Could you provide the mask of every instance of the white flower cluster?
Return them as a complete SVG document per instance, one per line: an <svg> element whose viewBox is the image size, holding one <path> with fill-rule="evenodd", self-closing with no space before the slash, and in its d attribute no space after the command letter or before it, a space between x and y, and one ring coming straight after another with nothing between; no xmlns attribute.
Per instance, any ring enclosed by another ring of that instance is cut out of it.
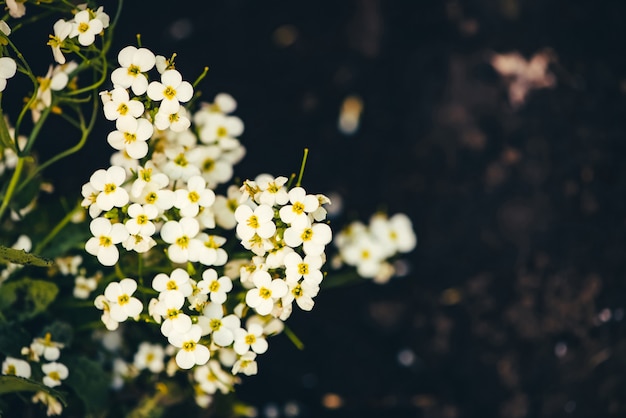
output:
<svg viewBox="0 0 626 418"><path fill-rule="evenodd" d="M368 226L358 221L352 222L337 235L334 242L339 250L339 260L357 268L357 272L361 277L373 279L376 283L386 283L395 273L395 267L388 261L400 253L408 253L415 248L417 241L410 218L403 214L396 214L389 218L385 214L379 213L372 216Z"/></svg>
<svg viewBox="0 0 626 418"><path fill-rule="evenodd" d="M69 376L69 369L62 363L58 362L64 344L53 341L50 333L48 333L42 338L35 338L29 346L22 348L21 353L27 360L11 357L7 357L2 364L2 375L11 375L29 379L33 378L31 363L36 364L40 363L42 359L46 362L41 364L39 376L43 384L52 388L59 386ZM44 391L38 391L32 398L32 402L36 403L40 402L47 406L47 415L60 415L62 411L62 405L56 397L50 395Z"/></svg>
<svg viewBox="0 0 626 418"><path fill-rule="evenodd" d="M49 36L49 40L48 45L51 46L54 59L59 64L65 64L66 59L63 53L70 51L77 47L76 42L82 47L90 46L95 42L96 36L101 34L110 24L110 17L103 11L103 7L93 10L82 6L74 15L73 19L69 20L60 19L54 24L53 29L54 34Z"/></svg>
<svg viewBox="0 0 626 418"><path fill-rule="evenodd" d="M216 187L231 180L234 166L246 152L237 137L243 132L243 122L231 113L237 107L234 99L226 94L218 94L212 104L203 103L193 115L185 106L193 96L193 86L183 78L170 60L157 56L148 49L128 46L118 54L119 67L112 72L113 89L101 93L105 118L115 122L116 129L108 134L107 141L116 150L109 168L97 170L83 187L83 207L87 208L91 218L90 229L93 235L84 247L104 266L117 265L122 272L136 263L136 256L122 265L119 244L127 252L141 253L145 271L158 271L149 277L151 288L147 291L138 284L144 279L128 277L107 284L103 293L94 299L106 329L117 330L121 322L141 319L156 324L168 344L141 343L130 366L119 358L114 368L126 377L133 377L131 370L173 374L180 369L191 369L198 403L206 406L214 393L231 391L240 374L251 375L257 372L256 356L268 350L267 337L282 331L283 321L290 315L293 301L303 310L311 310L323 276L321 268L325 260L324 248L332 239L330 227L325 223L327 198L322 195L310 195L301 187L287 188L287 178L264 175L239 187L231 185L223 196L215 193ZM250 256L231 260L223 245L236 233ZM142 299L149 294L157 294L144 306ZM158 79L152 81L150 72L156 68Z"/></svg>

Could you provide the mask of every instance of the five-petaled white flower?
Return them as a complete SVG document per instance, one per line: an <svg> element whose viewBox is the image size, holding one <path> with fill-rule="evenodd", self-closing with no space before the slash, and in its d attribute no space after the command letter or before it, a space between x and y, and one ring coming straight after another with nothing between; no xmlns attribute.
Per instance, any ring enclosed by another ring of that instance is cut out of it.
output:
<svg viewBox="0 0 626 418"><path fill-rule="evenodd" d="M129 234L124 225L117 223L112 225L109 219L100 217L92 220L90 224L90 230L94 236L86 242L85 248L88 253L97 257L98 261L105 266L112 266L116 264L119 258L119 252L116 246L127 238Z"/></svg>
<svg viewBox="0 0 626 418"><path fill-rule="evenodd" d="M161 76L161 82L154 81L150 83L147 90L147 94L149 98L155 101L161 101L159 112L163 112L166 114L173 114L179 111L180 103L184 103L190 100L193 95L193 87L189 82L183 81L182 76L177 70L166 70Z"/></svg>

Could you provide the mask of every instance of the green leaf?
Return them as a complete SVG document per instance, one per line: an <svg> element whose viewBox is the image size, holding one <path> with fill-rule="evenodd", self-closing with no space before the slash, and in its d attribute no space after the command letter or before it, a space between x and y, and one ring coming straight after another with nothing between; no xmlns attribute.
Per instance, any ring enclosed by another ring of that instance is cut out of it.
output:
<svg viewBox="0 0 626 418"><path fill-rule="evenodd" d="M13 317L19 320L29 319L45 311L50 304L55 300L59 290L56 284L48 281L27 278L23 278L18 280L8 282L0 286L0 309L6 317Z"/></svg>
<svg viewBox="0 0 626 418"><path fill-rule="evenodd" d="M108 406L108 398L107 394L110 386L110 380L100 364L85 357L69 357L64 361L69 370L68 378L64 382L75 391L77 395L83 402L88 413L97 413L105 411Z"/></svg>
<svg viewBox="0 0 626 418"><path fill-rule="evenodd" d="M18 392L44 392L56 398L65 406L68 406L64 396L59 392L39 382L21 377L10 375L4 375L0 377L0 394L4 394Z"/></svg>
<svg viewBox="0 0 626 418"><path fill-rule="evenodd" d="M4 246L0 245L0 261L4 261L16 264L25 265L30 265L40 267L48 267L53 265L54 263L52 260L29 253L23 250L19 250Z"/></svg>
<svg viewBox="0 0 626 418"><path fill-rule="evenodd" d="M14 323L6 323L0 325L0 352L8 356L19 357L21 350L21 348L29 345L32 340L32 336L18 324Z"/></svg>

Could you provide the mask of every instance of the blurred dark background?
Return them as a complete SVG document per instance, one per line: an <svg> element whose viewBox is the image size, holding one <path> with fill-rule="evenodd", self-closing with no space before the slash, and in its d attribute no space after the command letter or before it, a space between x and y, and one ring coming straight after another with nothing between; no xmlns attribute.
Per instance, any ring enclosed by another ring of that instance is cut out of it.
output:
<svg viewBox="0 0 626 418"><path fill-rule="evenodd" d="M381 0L259 1L229 0L176 3L160 1L128 1L115 43L118 48L135 43L135 33L141 33L144 46L166 56L177 53L176 66L190 80L209 65L209 74L199 87L208 101L222 90L235 96L246 130L241 139L249 153L235 171L243 179L265 172L283 176L298 170L303 148L311 148L304 181L308 191L340 194L343 210L335 225L355 219L366 220L378 209L409 214L419 238L418 248L408 256L410 273L383 286L368 282L319 294L313 312L293 314L290 326L307 347L300 352L282 335L270 341L270 351L259 359L260 372L239 387L238 397L258 408L260 417L511 417L626 417L625 265L626 156L626 2L572 0L486 0L386 1ZM350 97L363 105L357 132L346 134L337 127L343 102ZM103 127L102 146L90 145L74 161L89 160L78 188L94 169L109 162ZM491 65L495 57L517 52L521 58L508 76ZM511 102L509 87L529 88L523 102ZM533 71L523 65L534 57L545 58L547 65ZM550 87L536 89L548 76Z"/></svg>

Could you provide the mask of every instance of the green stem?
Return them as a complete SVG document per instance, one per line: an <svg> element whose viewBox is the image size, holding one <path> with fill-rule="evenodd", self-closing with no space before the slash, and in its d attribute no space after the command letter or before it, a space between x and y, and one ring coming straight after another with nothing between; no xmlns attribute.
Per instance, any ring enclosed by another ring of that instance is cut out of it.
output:
<svg viewBox="0 0 626 418"><path fill-rule="evenodd" d="M10 203L14 193L15 193L19 178L23 169L25 161L25 157L18 157L18 160L7 190L3 198L2 203L0 207L0 221L4 214Z"/></svg>
<svg viewBox="0 0 626 418"><path fill-rule="evenodd" d="M301 185L301 181L303 176L307 158L308 156L308 152L309 152L308 148L304 148L304 155L302 161L300 170L298 178L296 183L296 187L300 187Z"/></svg>
<svg viewBox="0 0 626 418"><path fill-rule="evenodd" d="M285 326L284 330L285 334L289 339L299 350L303 350L304 349L304 345L303 343L295 334L289 327Z"/></svg>
<svg viewBox="0 0 626 418"><path fill-rule="evenodd" d="M39 255L41 252L50 241L69 223L76 212L82 208L79 204L73 209L68 213L65 216L48 234L44 239L39 242L35 248L34 253Z"/></svg>

